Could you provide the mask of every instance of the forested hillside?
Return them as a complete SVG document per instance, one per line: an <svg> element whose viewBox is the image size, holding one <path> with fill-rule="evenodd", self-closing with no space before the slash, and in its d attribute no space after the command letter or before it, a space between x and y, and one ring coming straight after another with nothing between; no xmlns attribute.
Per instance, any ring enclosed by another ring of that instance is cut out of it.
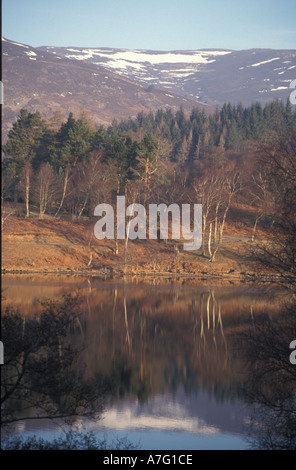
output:
<svg viewBox="0 0 296 470"><path fill-rule="evenodd" d="M272 229L275 225L284 194L294 194L284 171L280 183L269 164L276 155L282 155L285 144L288 160L283 164L293 168L295 157L295 141L296 113L288 101L286 105L276 101L263 106L258 103L248 107L226 104L212 115L206 116L204 112L196 109L187 118L182 109L174 113L170 110L159 110L154 114L139 113L137 118L114 123L109 128L97 127L86 113L76 120L71 113L65 123L57 112L51 119L44 120L39 112L31 113L23 109L9 134L7 143L3 148L4 153L2 177L2 227L8 215L43 217L93 217L96 205L103 202L114 204L117 195L125 195L128 203L137 202L146 205L150 203L201 203L203 207L203 238L202 255L207 255L212 262L222 242L225 224L230 214L240 206L243 210L235 215L253 228L253 239L257 228L262 223L266 229Z"/></svg>

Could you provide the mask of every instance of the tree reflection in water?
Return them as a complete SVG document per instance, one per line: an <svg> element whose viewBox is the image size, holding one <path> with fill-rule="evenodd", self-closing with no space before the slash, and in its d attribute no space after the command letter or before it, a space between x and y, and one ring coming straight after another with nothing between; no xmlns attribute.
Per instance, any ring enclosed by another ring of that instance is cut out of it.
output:
<svg viewBox="0 0 296 470"><path fill-rule="evenodd" d="M47 301L42 304L42 311L33 317L26 317L17 312L11 307L7 307L2 315L1 323L2 329L2 339L5 346L5 353L4 364L1 370L1 425L6 426L20 420L54 418L72 422L77 416L97 417L103 410L105 393L107 389L106 383L99 374L90 380L85 380L75 367L78 351L74 349L69 339L69 332L79 326L79 309L81 301L80 297L67 295L60 301Z"/></svg>
<svg viewBox="0 0 296 470"><path fill-rule="evenodd" d="M275 332L280 332L280 324L286 336L282 342L283 354L289 352L289 344L296 334L292 328L295 315L286 315L292 323L284 326L284 317L278 314L278 302L271 292L264 298L261 291L240 289L235 291L207 286L185 289L174 286L159 288L152 286L135 286L127 284L103 285L89 279L86 284L79 284L79 296L73 297L73 286L67 287L72 295L66 295L59 301L48 301L44 303L42 312L33 316L33 308L37 307L31 302L26 313L24 299L37 297L31 286L18 299L21 312L17 313L15 307L7 307L2 319L2 339L5 346L5 364L2 368L2 422L11 423L18 420L46 417L59 417L75 422L77 417L99 418L106 399L106 408L113 402L136 397L141 404L156 395L176 392L182 388L186 396L197 395L201 391L214 398L217 403L226 405L242 398L242 392L248 403L260 405L260 413L268 409L258 393L264 394L272 401L276 382L288 376L277 370L264 359L264 354L271 359L268 349L276 337ZM292 379L287 387L282 386L282 392L290 391L290 411L293 404ZM233 339L241 331L239 350L233 348ZM261 323L267 307L271 313L270 317ZM15 291L5 293L16 302ZM274 360L280 355L274 347ZM288 416L293 422L293 412ZM270 423L269 429L275 430L274 426ZM52 298L56 292L49 291ZM249 369L243 366L247 361ZM261 416L258 421L263 424Z"/></svg>
<svg viewBox="0 0 296 470"><path fill-rule="evenodd" d="M252 448L267 449L271 450L275 449L296 450L296 366L289 361L290 351L289 347L291 340L296 339L296 304L286 306L283 310L282 314L271 320L268 315L259 321L253 320L248 329L237 336L239 352L242 356L246 366L245 373L245 378L242 388L246 400L252 404L254 411L250 425L251 444Z"/></svg>

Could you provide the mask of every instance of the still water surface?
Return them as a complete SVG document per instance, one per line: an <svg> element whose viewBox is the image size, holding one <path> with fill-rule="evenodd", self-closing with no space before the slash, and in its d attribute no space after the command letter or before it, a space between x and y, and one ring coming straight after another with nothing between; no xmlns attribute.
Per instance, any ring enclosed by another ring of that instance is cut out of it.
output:
<svg viewBox="0 0 296 470"><path fill-rule="evenodd" d="M75 367L87 377L99 374L110 379L113 388L108 395L105 410L94 420L79 418L72 422L72 428L93 431L99 436L111 441L115 437L126 437L132 442L147 450L248 449L248 425L252 410L242 397L243 374L240 353L234 352L232 341L236 332L244 328L251 318L267 314L271 317L278 314L281 296L272 290L247 286L216 285L204 284L195 286L178 284L171 281L163 284L105 281L94 279L37 277L25 278L4 277L2 284L3 306L11 305L26 318L40 311L40 302L46 299L57 300L67 293L78 294L82 297L81 316L77 318L71 341L76 345L84 345ZM25 436L33 434L50 439L69 427L57 421L43 420L20 420L13 426L13 432Z"/></svg>

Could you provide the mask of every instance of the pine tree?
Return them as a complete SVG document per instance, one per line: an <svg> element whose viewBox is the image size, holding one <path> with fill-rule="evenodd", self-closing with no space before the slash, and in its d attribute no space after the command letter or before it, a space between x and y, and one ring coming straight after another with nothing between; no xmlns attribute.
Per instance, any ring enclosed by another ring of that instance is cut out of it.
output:
<svg viewBox="0 0 296 470"><path fill-rule="evenodd" d="M63 179L63 187L61 199L56 215L58 215L63 205L66 196L68 184L73 170L78 161L85 159L89 154L92 149L92 145L94 138L94 133L87 123L81 119L75 120L72 113L70 113L66 122L61 127L59 131L55 136L53 144L49 150L51 154L51 162L53 166Z"/></svg>
<svg viewBox="0 0 296 470"><path fill-rule="evenodd" d="M157 172L158 168L158 150L157 143L154 136L150 133L147 133L144 138L140 143L138 147L137 158L137 165L134 169L135 174L144 182L145 190L145 205L147 204L150 196L151 181L151 177Z"/></svg>
<svg viewBox="0 0 296 470"><path fill-rule="evenodd" d="M12 129L8 133L8 142L2 147L6 158L4 165L4 170L9 179L14 181L15 199L17 195L17 186L21 179L24 178L25 186L26 217L29 216L30 181L31 168L32 160L36 157L42 136L44 135L46 122L42 118L40 112L30 113L26 109L22 109L18 119L13 125Z"/></svg>

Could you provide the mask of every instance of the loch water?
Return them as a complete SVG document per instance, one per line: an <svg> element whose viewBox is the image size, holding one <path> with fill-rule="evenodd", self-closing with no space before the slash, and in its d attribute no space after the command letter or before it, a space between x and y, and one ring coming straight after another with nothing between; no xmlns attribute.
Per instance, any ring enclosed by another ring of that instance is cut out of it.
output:
<svg viewBox="0 0 296 470"><path fill-rule="evenodd" d="M247 398L244 392L248 379L245 368L245 346L237 341L237 336L256 320L267 317L271 321L280 315L284 294L268 286L257 287L251 284L236 285L206 280L200 283L153 279L121 281L81 277L5 276L2 282L2 309L11 308L24 318L24 329L31 318L40 313L46 302L60 302L67 296L77 296L81 301L73 314L73 322L69 332L68 343L79 351L72 366L72 374L77 374L85 381L99 377L104 385L104 407L92 416L76 416L69 423L58 419L38 418L39 409L27 409L24 404L16 402L14 415L17 419L8 427L13 436L36 436L51 440L66 430L92 431L97 437L112 442L123 437L142 450L249 449L254 438L254 403Z"/></svg>

